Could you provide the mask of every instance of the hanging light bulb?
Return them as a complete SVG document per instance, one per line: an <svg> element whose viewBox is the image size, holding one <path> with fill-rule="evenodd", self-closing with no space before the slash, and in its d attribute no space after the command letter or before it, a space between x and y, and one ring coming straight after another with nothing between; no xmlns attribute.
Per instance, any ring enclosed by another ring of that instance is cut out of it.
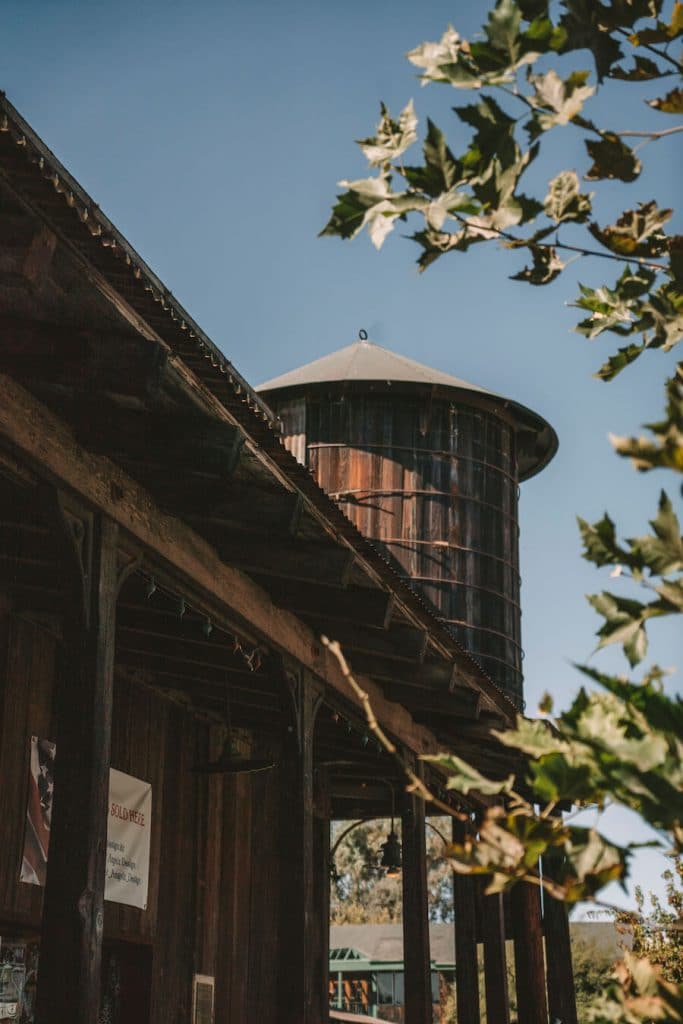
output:
<svg viewBox="0 0 683 1024"><path fill-rule="evenodd" d="M150 578L147 584L145 592L148 599L151 598L157 589L156 583L154 577L150 577Z"/></svg>

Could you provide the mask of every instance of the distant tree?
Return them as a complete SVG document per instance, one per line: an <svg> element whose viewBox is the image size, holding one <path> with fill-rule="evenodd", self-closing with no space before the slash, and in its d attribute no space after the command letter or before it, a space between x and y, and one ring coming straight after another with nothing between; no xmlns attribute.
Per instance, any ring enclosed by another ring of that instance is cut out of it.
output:
<svg viewBox="0 0 683 1024"><path fill-rule="evenodd" d="M381 848L388 835L389 822L383 820L364 823L351 830L338 846L331 867L331 922L335 924L396 923L401 921L402 907L401 877L387 879L385 869L380 867ZM444 843L433 828L427 828L428 885L429 915L432 921L449 922L453 920L452 867L444 855ZM433 825L447 837L450 829L450 818L434 818ZM337 823L333 832L332 843L340 835L347 823ZM395 826L400 833L400 823Z"/></svg>
<svg viewBox="0 0 683 1024"><path fill-rule="evenodd" d="M618 929L624 934L634 955L647 958L659 967L665 979L679 985L683 983L683 861L679 858L674 858L673 867L664 872L665 890L665 903L652 891L645 894L641 886L635 888L636 911L618 911L614 916Z"/></svg>

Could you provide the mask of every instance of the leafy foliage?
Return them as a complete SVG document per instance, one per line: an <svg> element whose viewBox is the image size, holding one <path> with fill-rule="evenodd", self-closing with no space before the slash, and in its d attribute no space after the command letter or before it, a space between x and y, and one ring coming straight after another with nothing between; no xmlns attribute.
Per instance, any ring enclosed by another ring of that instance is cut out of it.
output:
<svg viewBox="0 0 683 1024"><path fill-rule="evenodd" d="M475 102L454 107L459 135L453 142L429 119L420 163L404 163L404 152L419 135L411 104L395 123L384 106L377 135L360 143L377 174L369 179L347 182L322 233L351 238L366 226L378 250L397 220L417 220L418 267L422 272L447 253L465 252L474 244L495 242L526 258L512 278L536 286L548 286L564 273L565 253L623 263L613 284L581 284L574 306L582 312L577 331L589 340L615 335L622 341L595 374L607 383L649 351L671 349L683 338L683 237L666 232L673 211L653 199L632 205L613 220L599 216L595 192L583 192L576 170L555 168L544 196L524 193L525 173L545 147L550 133L565 129L582 132L588 159L582 176L608 195L613 181L630 184L640 178L642 146L683 132L683 123L656 130L619 131L591 120L587 111L599 82L618 88L676 77L676 84L648 101L650 110L671 116L683 113L682 63L671 45L683 35L683 3L647 0L498 0L478 39L466 40L450 25L438 41L422 43L407 55L423 82L479 92ZM599 689L581 690L568 709L551 721L518 719L516 729L496 734L500 743L526 755L526 778L489 779L451 753L429 758L448 774L448 787L464 797L487 797L475 831L447 849L454 871L485 876L489 893L505 890L524 878L569 903L598 898L608 882L625 883L637 842L615 845L600 831L600 817L591 827L563 819L559 808L619 805L635 810L677 854L683 853L683 701L663 693L663 671L655 665L638 681L579 667ZM578 520L586 558L638 593L603 591L587 598L602 619L597 646L620 645L632 669L646 657L650 622L683 612L683 539L671 499L664 490L648 533L622 541L610 515L593 524ZM651 963L644 932L588 1015L593 1022L683 1021L683 989L662 959ZM639 470L665 469L683 472L683 366L668 382L664 418L647 426L651 438L611 438L617 453L630 458ZM593 68L555 69L553 60L588 50ZM552 874L543 871L542 860L555 864ZM550 714L553 701L545 698L542 712ZM574 244L582 230L586 241Z"/></svg>
<svg viewBox="0 0 683 1024"><path fill-rule="evenodd" d="M467 251L474 243L494 241L513 249L527 249L532 260L512 277L536 286L551 284L568 265L561 257L563 249L627 261L626 269L613 287L583 288L575 306L591 314L577 326L590 340L606 332L637 338L610 357L597 374L609 381L649 348L671 349L683 335L683 293L681 283L681 241L663 230L672 213L650 201L626 212L604 228L593 220L587 227L601 249L571 245L558 233L561 224L586 224L592 211L593 194L581 194L577 172L563 169L553 176L545 199L524 194L520 183L548 133L567 126L582 132L590 161L583 174L587 181L637 181L643 165L637 152L643 145L683 129L683 125L661 130L625 133L596 125L584 112L596 89L589 69L577 68L565 77L543 64L554 55L590 50L598 82L608 79L627 88L630 83L662 79L683 70L667 48L681 33L681 4L675 4L669 20L662 20L662 4L655 0L563 1L557 18L547 2L499 0L483 28L483 39L467 41L450 25L439 41L424 43L407 54L424 84L437 83L481 92L476 103L454 107L455 116L472 134L460 156L440 128L428 119L421 164L404 164L404 154L418 137L418 122L411 101L395 122L383 103L376 135L358 142L378 176L340 184L348 190L340 195L323 233L349 238L366 228L378 250L398 220L417 214L425 223L410 236L421 248L417 266L423 271L446 253ZM653 110L671 114L683 113L683 89L678 86L648 102ZM529 118L508 111L510 103L522 104ZM624 65L624 46L633 57L633 66ZM405 187L393 192L393 179L403 179ZM632 147L627 135L641 136L641 144Z"/></svg>

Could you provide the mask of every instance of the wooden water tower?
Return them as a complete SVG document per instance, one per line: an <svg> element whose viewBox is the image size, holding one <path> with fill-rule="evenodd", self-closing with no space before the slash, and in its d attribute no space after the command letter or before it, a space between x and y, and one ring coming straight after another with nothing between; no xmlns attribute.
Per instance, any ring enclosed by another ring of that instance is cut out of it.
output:
<svg viewBox="0 0 683 1024"><path fill-rule="evenodd" d="M546 421L522 405L370 343L362 331L360 341L265 383L258 389L281 421L284 442L299 461L310 468L320 486L334 498L361 532L383 549L404 577L429 601L460 642L518 705L522 705L522 660L517 508L519 483L543 469L557 450L556 433Z"/></svg>

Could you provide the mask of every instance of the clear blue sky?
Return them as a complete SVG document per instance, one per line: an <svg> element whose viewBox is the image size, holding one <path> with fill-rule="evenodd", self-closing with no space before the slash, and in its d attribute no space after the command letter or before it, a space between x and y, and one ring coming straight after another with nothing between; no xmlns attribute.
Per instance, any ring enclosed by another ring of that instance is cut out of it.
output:
<svg viewBox="0 0 683 1024"><path fill-rule="evenodd" d="M402 54L422 41L437 38L450 21L466 36L476 31L487 8L483 3L434 1L420 6L403 0L348 3L144 0L105 2L3 0L2 89L246 378L254 384L351 342L366 327L372 340L522 402L551 420L560 437L560 452L546 471L522 487L521 536L526 692L530 711L546 688L565 704L580 682L570 663L590 657L598 621L582 595L613 584L581 559L575 514L594 521L608 507L627 537L644 531L662 485L675 497L676 483L661 472L642 478L612 454L606 434L636 432L640 423L657 418L662 408L662 382L674 363L673 355L651 354L608 386L590 378L615 342L587 342L572 331L578 313L564 305L576 295L576 265L548 288L536 289L507 279L523 263L486 245L442 259L422 277L415 270L416 247L395 231L378 255L365 238L349 243L316 237L328 215L338 179L364 175L364 163L352 140L373 133L380 98L396 112L411 98L450 132L457 152L465 139L448 107L472 101L469 94L434 86L422 90ZM679 196L675 142L663 141L642 150L647 170L634 187L610 186L606 216L656 196L664 206ZM628 106L599 101L609 128L670 127L667 117L652 113L627 90ZM569 128L535 179L544 181L568 166L583 172L587 166L579 133ZM680 636L675 627L655 624L656 658L664 666L682 662ZM596 285L612 278L609 263L581 263L580 279ZM654 882L661 866L650 857L641 858L641 881ZM600 654L592 662L606 669L626 669L621 656ZM622 836L631 835L632 825L620 815L614 826Z"/></svg>

